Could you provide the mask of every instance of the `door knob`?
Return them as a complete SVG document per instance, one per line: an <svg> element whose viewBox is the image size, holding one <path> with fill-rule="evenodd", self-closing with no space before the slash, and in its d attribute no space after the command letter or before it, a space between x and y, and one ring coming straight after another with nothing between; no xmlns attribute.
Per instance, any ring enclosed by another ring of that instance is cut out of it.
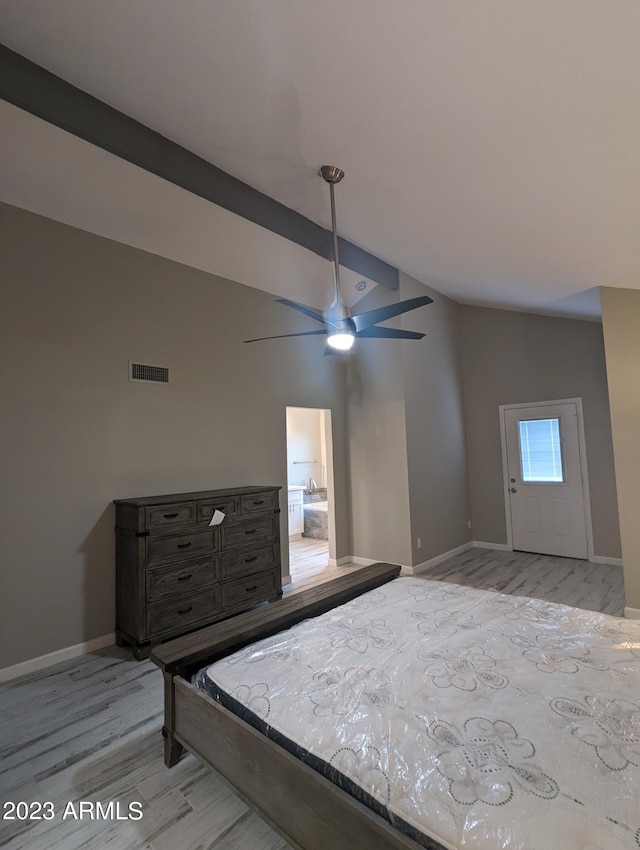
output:
<svg viewBox="0 0 640 850"><path fill-rule="evenodd" d="M517 488L513 487L511 487L510 490L511 493L513 493L517 492Z"/></svg>

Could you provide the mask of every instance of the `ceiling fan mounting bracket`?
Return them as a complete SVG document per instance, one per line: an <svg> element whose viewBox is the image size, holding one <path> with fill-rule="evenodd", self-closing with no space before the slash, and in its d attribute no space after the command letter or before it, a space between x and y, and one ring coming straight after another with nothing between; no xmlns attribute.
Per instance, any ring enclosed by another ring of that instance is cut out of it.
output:
<svg viewBox="0 0 640 850"><path fill-rule="evenodd" d="M339 168L334 166L325 165L320 168L319 173L326 182L334 185L342 180L344 176L344 171Z"/></svg>

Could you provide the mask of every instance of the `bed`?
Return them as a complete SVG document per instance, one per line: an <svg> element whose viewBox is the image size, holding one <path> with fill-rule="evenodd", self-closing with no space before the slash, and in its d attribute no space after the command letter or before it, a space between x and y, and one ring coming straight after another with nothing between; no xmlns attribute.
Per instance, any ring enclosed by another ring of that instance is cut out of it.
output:
<svg viewBox="0 0 640 850"><path fill-rule="evenodd" d="M306 848L404 848L497 850L501 848L584 850L640 848L640 624L550 603L417 578L398 578L399 567L377 564L157 648L152 656L165 675L165 761L171 767L185 746L215 769L294 846Z"/></svg>

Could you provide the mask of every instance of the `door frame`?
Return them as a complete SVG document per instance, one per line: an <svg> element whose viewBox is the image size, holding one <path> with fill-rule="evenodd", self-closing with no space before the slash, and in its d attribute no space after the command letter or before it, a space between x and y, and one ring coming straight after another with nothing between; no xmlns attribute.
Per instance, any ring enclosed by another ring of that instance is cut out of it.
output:
<svg viewBox="0 0 640 850"><path fill-rule="evenodd" d="M503 475L503 492L504 496L507 538L507 550L513 550L513 536L511 506L510 499L508 494L509 480L507 457L505 411L520 408L531 408L565 404L575 404L577 416L578 444L581 470L583 506L587 541L587 556L589 561L594 561L594 550L589 483L584 426L583 409L581 396L573 398L557 399L544 401L513 403L499 406L500 431Z"/></svg>
<svg viewBox="0 0 640 850"><path fill-rule="evenodd" d="M326 467L324 472L327 492L328 510L328 566L337 566L336 554L335 480L334 469L333 422L333 408L315 407L308 405L287 403L285 407L285 443L286 447L285 456L287 463L285 470L285 479L288 485L288 434L286 413L289 408L312 410L320 413L322 438L325 444L325 453ZM287 534L287 556L286 561L287 573L282 579L291 582L291 557L289 547L289 540Z"/></svg>

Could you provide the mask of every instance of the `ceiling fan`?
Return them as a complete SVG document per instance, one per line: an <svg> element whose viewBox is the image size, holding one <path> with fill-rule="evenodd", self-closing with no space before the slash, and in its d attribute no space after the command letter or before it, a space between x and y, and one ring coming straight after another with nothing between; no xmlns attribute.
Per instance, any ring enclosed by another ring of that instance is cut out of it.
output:
<svg viewBox="0 0 640 850"><path fill-rule="evenodd" d="M277 302L295 309L321 323L325 327L316 330L258 338L244 341L250 343L272 339L314 335L327 335L327 345L325 354L350 351L356 338L419 340L426 334L387 327L380 327L379 323L433 302L428 296L421 296L359 313L354 313L344 304L341 293L334 192L334 186L344 178L344 172L336 166L321 166L319 174L329 184L330 192L332 224L335 291L334 301L324 314L304 305L288 299L277 299Z"/></svg>

